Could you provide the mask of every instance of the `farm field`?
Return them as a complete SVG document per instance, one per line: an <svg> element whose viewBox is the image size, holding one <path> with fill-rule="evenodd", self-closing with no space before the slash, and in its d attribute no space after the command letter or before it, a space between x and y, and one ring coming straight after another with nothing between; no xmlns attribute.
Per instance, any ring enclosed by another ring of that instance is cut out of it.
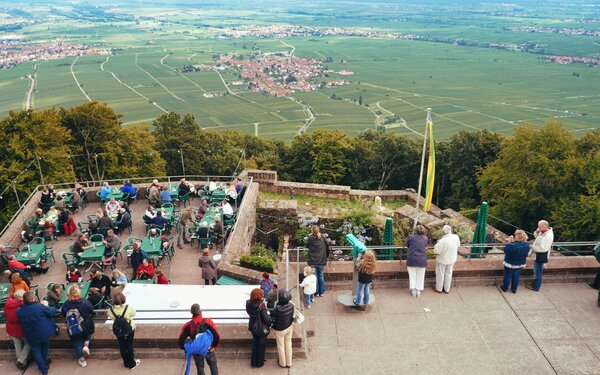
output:
<svg viewBox="0 0 600 375"><path fill-rule="evenodd" d="M299 132L320 129L339 129L353 136L367 129L381 129L384 122L386 131L417 137L423 130L427 108L432 108L437 139L443 140L462 130L487 129L508 134L521 122L540 124L550 120L558 120L580 135L600 125L600 68L577 64L563 65L550 63L540 54L427 41L339 36L264 38L249 37L224 39L205 33L191 33L197 22L196 13L181 11L160 21L97 23L52 15L46 22L23 27L29 38L50 38L59 36L69 43L99 43L113 52L109 55L83 56L20 64L13 68L0 70L0 116L26 107L31 81L35 81L29 105L36 109L76 105L91 100L106 101L121 114L124 126L142 122L151 123L154 118L169 111L193 114L204 128L240 131L289 141ZM240 80L240 71L234 68L184 72L184 65L215 65L217 56L228 54L251 60L258 54L275 52L319 60L331 71L352 71L352 75L343 77L333 73L315 80L346 79L349 84L307 92L293 92L284 98L251 91ZM549 53L600 55L598 38L574 35L510 32L505 25L528 25L526 18L473 16L460 22L449 13L441 19L449 37L475 41L490 40L507 43L543 43ZM325 22L317 15L292 16L279 8L269 12L233 11L226 16L206 10L204 23L237 26L251 21L255 24L273 24L276 15L288 14L278 22L320 26ZM442 26L426 23L423 13L409 6L409 20L400 23L384 17L377 27L400 32L411 31L439 35ZM539 24L576 26L563 19L559 22L549 10ZM354 14L354 27L364 27L370 16ZM338 27L351 27L346 19Z"/></svg>

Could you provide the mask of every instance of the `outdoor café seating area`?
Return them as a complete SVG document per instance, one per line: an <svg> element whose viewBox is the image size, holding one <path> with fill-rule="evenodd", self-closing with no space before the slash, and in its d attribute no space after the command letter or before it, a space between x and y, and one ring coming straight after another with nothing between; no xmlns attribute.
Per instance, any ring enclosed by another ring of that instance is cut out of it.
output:
<svg viewBox="0 0 600 375"><path fill-rule="evenodd" d="M215 182L216 186L188 184L187 189L180 189L180 183L161 182L155 180L151 186L132 186L133 193L127 193L121 184L112 186L106 183L102 188L88 188L74 184L72 188L52 191L53 201L40 202L39 207L23 225L22 244L14 247L7 246L2 249L2 271L9 269L7 259L12 254L25 268L21 272L42 301L53 284L61 284L62 294L59 304L66 300L66 291L71 284L67 272L72 265L82 275L76 282L86 297L90 290L90 273L98 269L111 279L113 270L118 270L127 277L128 282L139 284L157 284L156 276L138 281L130 260L134 245L139 246L143 255L156 269L161 271L170 284L203 285L198 264L201 249L208 247L211 255L218 259L234 226L237 212L243 194L231 194L231 189L236 189L231 181ZM8 297L10 284L5 274L0 282L0 311ZM153 200L150 192L153 186L168 193L170 199ZM179 221L185 210L192 219L184 229L185 238L181 237ZM118 238L118 243L107 256L107 249L112 234ZM85 235L83 251L77 251L77 241L81 241L81 234ZM163 221L147 220L150 209L154 217L161 216ZM110 300L107 296L98 307L107 307ZM109 210L109 201L118 204L118 209ZM31 269L49 268L43 275ZM48 230L48 221L52 222L52 229ZM127 224L122 221L124 217L129 219Z"/></svg>

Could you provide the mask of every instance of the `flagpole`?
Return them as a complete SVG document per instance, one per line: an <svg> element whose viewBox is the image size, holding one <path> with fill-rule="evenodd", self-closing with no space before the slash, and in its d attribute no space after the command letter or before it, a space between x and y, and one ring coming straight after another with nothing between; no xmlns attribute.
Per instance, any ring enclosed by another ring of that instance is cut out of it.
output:
<svg viewBox="0 0 600 375"><path fill-rule="evenodd" d="M421 195L422 183L424 167L426 147L428 131L428 122L430 118L431 112L431 108L427 108L427 114L425 128L423 144L422 155L419 180L417 196L415 210L415 217L413 221L413 229L415 229L418 223L419 207Z"/></svg>

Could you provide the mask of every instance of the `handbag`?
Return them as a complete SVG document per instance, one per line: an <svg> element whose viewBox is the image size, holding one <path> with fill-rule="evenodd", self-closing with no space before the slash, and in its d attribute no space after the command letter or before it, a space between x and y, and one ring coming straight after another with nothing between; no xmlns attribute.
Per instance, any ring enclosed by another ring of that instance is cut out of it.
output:
<svg viewBox="0 0 600 375"><path fill-rule="evenodd" d="M257 313L257 315L256 319L252 328L252 333L258 336L265 336L269 335L270 331L270 327L263 323L261 314L261 310L265 307L261 304Z"/></svg>
<svg viewBox="0 0 600 375"><path fill-rule="evenodd" d="M295 323L300 325L301 324L305 321L305 317L304 316L299 310L295 308L294 310L293 321Z"/></svg>
<svg viewBox="0 0 600 375"><path fill-rule="evenodd" d="M542 253L535 253L536 258L535 260L536 262L544 264L544 263L548 263L548 252L544 252Z"/></svg>

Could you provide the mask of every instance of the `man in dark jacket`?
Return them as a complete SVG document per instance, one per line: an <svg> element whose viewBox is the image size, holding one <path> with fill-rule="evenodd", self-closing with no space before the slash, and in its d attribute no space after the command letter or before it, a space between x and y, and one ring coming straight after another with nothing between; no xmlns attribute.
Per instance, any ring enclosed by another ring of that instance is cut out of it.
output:
<svg viewBox="0 0 600 375"><path fill-rule="evenodd" d="M272 327L276 334L276 340L279 358L279 366L290 368L292 364L292 335L293 331L292 326L295 308L291 301L291 295L287 289L281 289L278 293L279 300L275 308L271 313Z"/></svg>
<svg viewBox="0 0 600 375"><path fill-rule="evenodd" d="M191 307L192 320L188 322L183 326L179 336L178 343L179 347L183 350L187 339L194 339L197 334L204 332L203 330L210 330L213 336L212 344L206 356L194 355L194 360L197 370L197 375L204 375L204 361L205 357L211 372L211 375L218 375L217 359L214 351L218 346L220 342L220 337L214 322L209 318L203 318L199 304L193 304Z"/></svg>
<svg viewBox="0 0 600 375"><path fill-rule="evenodd" d="M326 240L320 232L320 229L316 224L311 227L312 233L308 236L308 240L307 244L309 257L308 261L308 265L314 268L317 279L317 289L315 295L318 297L322 297L325 293L324 271L327 261L327 244Z"/></svg>
<svg viewBox="0 0 600 375"><path fill-rule="evenodd" d="M112 283L109 277L103 274L102 270L98 269L93 269L90 274L91 277L90 282L90 288L97 288L100 292L100 293L105 295L106 299L110 300L111 288Z"/></svg>
<svg viewBox="0 0 600 375"><path fill-rule="evenodd" d="M52 317L60 312L57 309L40 304L34 292L30 290L23 295L24 305L17 310L17 316L25 334L27 341L31 347L31 352L34 359L38 365L42 375L47 375L50 362L48 358L49 342L51 336L55 335L57 327Z"/></svg>

